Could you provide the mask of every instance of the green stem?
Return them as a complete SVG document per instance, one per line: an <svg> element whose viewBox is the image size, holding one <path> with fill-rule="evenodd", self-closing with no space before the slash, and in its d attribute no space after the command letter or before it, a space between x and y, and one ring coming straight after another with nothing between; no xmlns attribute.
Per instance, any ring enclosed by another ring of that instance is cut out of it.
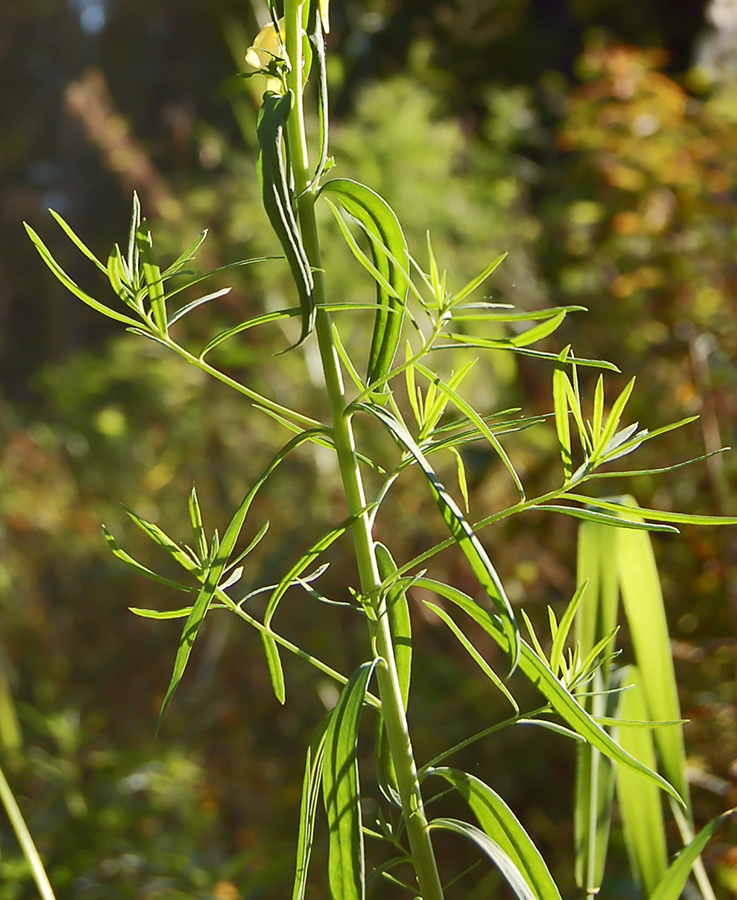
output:
<svg viewBox="0 0 737 900"><path fill-rule="evenodd" d="M30 866L32 874L42 900L55 900L55 896L37 849L8 783L0 767L0 798L26 858Z"/></svg>
<svg viewBox="0 0 737 900"><path fill-rule="evenodd" d="M303 243L314 274L317 305L316 329L332 423L332 432L349 512L358 517L351 528L362 591L365 596L376 598L377 618L371 625L371 638L376 652L387 664L377 667L377 680L382 706L382 714L396 774L418 886L423 900L444 900L426 817L397 672L393 643L385 607L378 591L381 581L375 556L370 519L366 503L337 350L334 342L330 315L326 308L326 294L321 263L321 254L314 208L315 194L309 187L310 175L303 111L301 1L285 0L286 51L291 62L288 84L294 95L294 105L287 123L287 136L298 201L298 213Z"/></svg>

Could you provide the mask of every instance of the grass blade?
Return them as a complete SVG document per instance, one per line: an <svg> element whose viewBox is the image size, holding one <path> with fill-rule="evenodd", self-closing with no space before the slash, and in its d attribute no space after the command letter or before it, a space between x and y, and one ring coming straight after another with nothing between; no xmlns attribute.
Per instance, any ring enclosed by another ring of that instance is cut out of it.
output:
<svg viewBox="0 0 737 900"><path fill-rule="evenodd" d="M645 897L649 897L663 878L667 867L667 855L665 829L660 793L654 785L643 782L626 769L617 768L617 795L625 840L632 869ZM618 730L618 741L625 750L650 768L655 768L656 760L651 729L621 725ZM645 722L649 719L642 691L642 678L636 667L630 667L621 686L632 687L621 695L618 714L623 719L639 720Z"/></svg>

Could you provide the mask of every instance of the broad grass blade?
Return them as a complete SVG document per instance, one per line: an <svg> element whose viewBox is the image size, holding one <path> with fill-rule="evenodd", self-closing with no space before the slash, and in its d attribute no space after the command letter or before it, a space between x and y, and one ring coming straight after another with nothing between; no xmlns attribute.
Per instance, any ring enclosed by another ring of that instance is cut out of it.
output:
<svg viewBox="0 0 737 900"><path fill-rule="evenodd" d="M648 718L655 720L679 720L681 716L664 602L651 541L645 533L632 531L622 532L618 538L618 571L624 609L631 633ZM689 793L686 775L686 761L682 727L656 729L654 738L660 758L663 774L687 801ZM636 516L638 511L633 498L625 498L627 516Z"/></svg>
<svg viewBox="0 0 737 900"><path fill-rule="evenodd" d="M664 820L660 793L654 785L642 781L625 768L617 768L617 796L624 834L632 869L645 897L649 897L663 878L667 867L667 853ZM649 718L642 690L642 677L636 667L630 667L623 681L623 687L630 687L621 695L619 714L622 719L645 721ZM650 768L656 768L656 759L652 731L645 728L620 726L618 730L618 741L625 750Z"/></svg>
<svg viewBox="0 0 737 900"><path fill-rule="evenodd" d="M600 888L603 877L609 837L614 782L612 763L599 749L583 743L577 749L576 779L574 800L575 870L577 884L592 893ZM601 523L588 521L580 525L577 550L577 581L579 585L587 584L575 621L575 636L584 659L615 629L619 602L619 595L616 553L619 532ZM589 714L597 717L607 712L607 698L603 692L609 688L610 664L605 661L594 676L594 696L582 696L579 701ZM614 650L613 638L602 650L605 657Z"/></svg>
<svg viewBox="0 0 737 900"><path fill-rule="evenodd" d="M323 768L323 791L329 831L329 886L333 900L362 900L365 896L365 867L357 758L358 724L368 684L376 662L365 663L355 671L344 688L330 719L325 740Z"/></svg>
<svg viewBox="0 0 737 900"><path fill-rule="evenodd" d="M449 781L468 804L485 834L503 850L524 878L539 900L561 900L560 893L541 855L522 825L502 798L481 780L465 772L451 768L436 768L433 772Z"/></svg>

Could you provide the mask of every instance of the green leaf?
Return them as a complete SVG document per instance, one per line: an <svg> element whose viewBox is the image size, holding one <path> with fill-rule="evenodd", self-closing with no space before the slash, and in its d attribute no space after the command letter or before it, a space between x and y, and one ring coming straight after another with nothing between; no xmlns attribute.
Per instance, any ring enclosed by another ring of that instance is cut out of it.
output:
<svg viewBox="0 0 737 900"><path fill-rule="evenodd" d="M54 209L48 209L51 215L69 238L82 253L86 257L94 263L103 273L107 274L107 269L103 264L81 240L61 216Z"/></svg>
<svg viewBox="0 0 737 900"><path fill-rule="evenodd" d="M672 720L681 718L669 633L661 587L651 541L645 533L623 532L618 537L618 571L623 605L627 618L640 676L638 680L645 700L648 718L655 720ZM663 775L688 799L688 784L686 776L686 760L682 728L656 730L654 737L661 760ZM626 496L624 510L628 516L636 516L639 510L634 499Z"/></svg>
<svg viewBox="0 0 737 900"><path fill-rule="evenodd" d="M356 520L361 515L370 507L366 507L354 516L350 516L335 528L327 532L310 547L297 561L282 579L269 598L264 615L264 624L268 629L280 601L288 589L297 581L304 570L317 558L336 540L345 533ZM262 640L264 645L275 694L280 703L285 703L285 686L278 648L272 636L267 632L262 632Z"/></svg>
<svg viewBox="0 0 737 900"><path fill-rule="evenodd" d="M231 291L231 287L226 287L211 293L192 301L181 307L172 314L168 320L167 327L171 327L174 323L194 309L212 300L217 299L227 294Z"/></svg>
<svg viewBox="0 0 737 900"><path fill-rule="evenodd" d="M491 339L457 333L449 333L445 336L450 340L458 342L470 347L497 350L504 350L514 352L527 357L551 360L555 362L559 361L559 354L530 349L526 346L514 345L508 340L496 339ZM584 358L575 358L576 365L598 368L619 373L618 367L608 361ZM445 349L448 345L437 345L434 349ZM571 357L570 363L575 362Z"/></svg>
<svg viewBox="0 0 737 900"><path fill-rule="evenodd" d="M448 627L469 655L484 673L500 691L511 704L516 713L519 713L519 707L515 699L498 676L452 618L440 607L426 600L425 605L433 611Z"/></svg>
<svg viewBox="0 0 737 900"><path fill-rule="evenodd" d="M397 673L402 699L406 710L410 691L412 660L412 637L411 620L407 595L407 585L398 584L388 589L386 599L387 615L393 640ZM396 565L388 549L382 543L377 543L375 547L377 563L381 579L385 582L393 577L397 571Z"/></svg>
<svg viewBox="0 0 737 900"><path fill-rule="evenodd" d="M613 760L631 767L645 777L654 781L683 807L684 802L674 787L663 778L623 751L580 705L576 699L555 677L549 667L524 641L520 641L520 669L547 699L553 708L571 728ZM499 619L458 589L429 578L418 578L415 584L433 591L459 606L487 632L505 652L510 652L509 640Z"/></svg>
<svg viewBox="0 0 737 900"><path fill-rule="evenodd" d="M668 525L660 525L633 518L622 518L593 510L584 508L543 503L530 506L529 510L551 511L587 521L600 523L623 529L632 529L640 531L652 531L670 533L678 533L678 529ZM588 502L588 498L570 494L561 495L562 499L576 499ZM603 505L595 500L591 500L596 505Z"/></svg>
<svg viewBox="0 0 737 900"><path fill-rule="evenodd" d="M571 627L587 586L584 582L577 589L571 601L568 605L559 625L553 641L550 656L550 667L556 676L560 671L563 659L563 653L565 644Z"/></svg>
<svg viewBox="0 0 737 900"><path fill-rule="evenodd" d="M595 446L593 456L596 459L604 453L608 447L609 443L614 437L625 408L633 390L636 379L633 377L621 392L614 404L601 434L598 445Z"/></svg>
<svg viewBox="0 0 737 900"><path fill-rule="evenodd" d="M156 525L148 521L123 505L124 510L137 526L147 534L154 542L167 551L174 560L187 571L199 577L203 574L202 565L190 552L175 542Z"/></svg>
<svg viewBox="0 0 737 900"><path fill-rule="evenodd" d="M560 893L540 853L519 821L503 799L485 783L474 776L453 768L437 768L433 772L450 782L468 804L486 835L502 849L525 879L538 900L560 900Z"/></svg>
<svg viewBox="0 0 737 900"><path fill-rule="evenodd" d="M691 870L697 861L702 851L717 829L730 817L736 812L732 809L712 819L678 855L668 869L660 883L648 900L679 900Z"/></svg>
<svg viewBox="0 0 737 900"><path fill-rule="evenodd" d="M154 322L159 334L163 337L167 337L167 321L164 289L162 276L153 251L153 243L150 229L145 219L143 219L136 234L136 243L142 264L143 272Z"/></svg>
<svg viewBox="0 0 737 900"><path fill-rule="evenodd" d="M38 235L28 224L24 222L24 227L42 259L58 280L74 295L96 311L112 319L130 326L138 327L140 323L126 315L118 312L106 306L93 298L81 289L64 271L55 260Z"/></svg>
<svg viewBox="0 0 737 900"><path fill-rule="evenodd" d="M553 374L553 398L555 422L564 474L566 481L570 479L572 472L572 449L568 416L568 407L565 384L567 380L563 365L570 351L570 345L561 352Z"/></svg>
<svg viewBox="0 0 737 900"><path fill-rule="evenodd" d="M188 500L188 506L190 521L193 533L194 545L197 549L199 558L204 562L208 559L208 547L195 485L193 484Z"/></svg>
<svg viewBox="0 0 737 900"><path fill-rule="evenodd" d="M209 341L200 352L199 359L201 360L212 350L220 344L231 337L253 327L270 322L286 318L295 317L302 314L299 307L293 307L274 311L256 316L238 325L221 332Z"/></svg>
<svg viewBox="0 0 737 900"><path fill-rule="evenodd" d="M259 489L288 454L311 436L309 431L297 435L283 447L262 473L243 501L231 520L217 548L217 552L205 572L205 579L185 624L177 651L172 676L159 715L159 726L184 673L195 639L217 589L241 532L249 509ZM273 653L267 648L267 657L271 670L275 663L273 657L275 652L278 658L278 652L272 638L263 634L264 643L273 645ZM275 689L279 698L278 672L272 671ZM281 686L281 702L283 702L283 676ZM174 546L182 553L181 548Z"/></svg>
<svg viewBox="0 0 737 900"><path fill-rule="evenodd" d="M407 294L409 289L409 261L406 241L400 224L394 212L382 197L366 186L345 177L326 182L318 193L328 199L335 198L349 215L357 221L368 237L377 289L377 307L369 357L368 374L368 385L388 376L399 343Z"/></svg>
<svg viewBox="0 0 737 900"><path fill-rule="evenodd" d="M643 782L628 769L619 768L617 772L617 794L623 829L631 866L645 897L650 896L664 876L667 866L667 855L665 829L660 793L654 785ZM627 727L621 724L618 730L618 743L630 754L652 769L656 768L656 760L651 729ZM621 686L629 689L622 694L618 714L621 718L645 721L649 718L642 691L642 679L636 667L630 667Z"/></svg>
<svg viewBox="0 0 737 900"><path fill-rule="evenodd" d="M192 243L188 247L162 274L162 279L167 279L180 272L184 265L193 260L196 252L207 237L208 230L204 229Z"/></svg>
<svg viewBox="0 0 737 900"><path fill-rule="evenodd" d="M457 293L453 297L450 305L455 306L480 287L483 283L507 257L509 253L503 253L490 264L478 275L470 281ZM434 256L431 261L434 263Z"/></svg>
<svg viewBox="0 0 737 900"><path fill-rule="evenodd" d="M332 900L362 900L365 896L365 868L357 758L358 726L369 680L378 660L363 664L355 671L342 691L329 723L325 740L323 768L323 792L329 832L329 861L328 874Z"/></svg>
<svg viewBox="0 0 737 900"><path fill-rule="evenodd" d="M361 404L362 408L376 417L390 430L400 444L415 460L424 474L440 512L454 539L466 557L479 583L494 604L502 620L504 632L507 637L513 672L518 662L520 646L519 632L513 610L500 579L486 551L470 525L403 424L383 408Z"/></svg>
<svg viewBox="0 0 737 900"><path fill-rule="evenodd" d="M294 199L290 188L284 159L283 136L292 103L292 94L290 90L282 96L271 93L265 95L258 117L257 134L260 149L257 166L264 207L273 229L281 244L298 291L302 321L301 334L294 346L301 344L314 329L316 316L316 303L312 270L302 240L293 207Z"/></svg>
<svg viewBox="0 0 737 900"><path fill-rule="evenodd" d="M300 814L296 860L296 868L292 900L304 900L315 825L317 803L322 779L324 752L328 726L333 713L332 709L314 732L307 750L301 797Z"/></svg>
<svg viewBox="0 0 737 900"><path fill-rule="evenodd" d="M181 618L188 617L192 610L192 606L175 610L160 611L142 608L129 607L129 611L140 617L161 620Z"/></svg>
<svg viewBox="0 0 737 900"><path fill-rule="evenodd" d="M637 516L647 520L678 524L711 525L732 525L737 524L737 516L722 516L696 515L649 509L638 506L636 510ZM620 502L615 502L579 495L573 492L567 492L559 498L579 501L614 513L618 515L632 515L632 507Z"/></svg>
<svg viewBox="0 0 737 900"><path fill-rule="evenodd" d="M525 500L524 488L518 475L511 461L504 450L499 441L483 419L470 404L461 397L447 384L430 370L418 363L416 368L443 394L453 403L456 408L468 418L491 445L509 472L520 495L521 500Z"/></svg>
<svg viewBox="0 0 737 900"><path fill-rule="evenodd" d="M475 826L458 820L447 818L433 819L429 824L429 829L440 829L450 831L460 835L470 840L494 863L517 896L521 900L538 900L520 871L504 850L481 830Z"/></svg>
<svg viewBox="0 0 737 900"><path fill-rule="evenodd" d="M312 2L310 6L307 25L307 36L316 65L316 74L318 105L318 116L320 140L320 147L319 160L312 180L313 184L318 183L328 166L328 141L329 137L328 116L328 89L325 44L318 2Z"/></svg>
<svg viewBox="0 0 737 900"><path fill-rule="evenodd" d="M120 547L112 534L111 534L104 525L102 527L105 538L110 549L116 557L142 575L154 581L175 589L187 592L192 592L192 588L167 578L156 573L134 559L125 551Z"/></svg>

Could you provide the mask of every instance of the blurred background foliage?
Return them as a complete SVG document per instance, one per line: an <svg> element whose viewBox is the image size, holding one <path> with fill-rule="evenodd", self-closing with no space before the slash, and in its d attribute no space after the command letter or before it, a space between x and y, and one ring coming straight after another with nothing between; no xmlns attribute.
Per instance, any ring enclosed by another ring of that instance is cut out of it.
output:
<svg viewBox="0 0 737 900"><path fill-rule="evenodd" d="M213 614L158 741L152 734L176 647L178 625L135 619L127 606L167 608L176 598L131 574L106 552L100 522L150 566L164 565L125 516L121 501L183 541L186 495L194 480L210 527L222 525L286 434L223 387L89 311L52 280L21 230L27 219L78 282L92 292L101 285L45 212L51 205L102 255L126 234L131 189L139 191L164 258L174 257L205 226L211 231L199 257L200 270L277 250L257 198L254 139L257 94L234 74L266 11L258 0L4 0L0 11L0 754L62 898L270 898L284 895L290 879L302 760L309 730L334 699L334 688L288 661L288 705L276 707L256 634ZM701 422L642 448L632 466L662 465L736 442L737 20L729 2L585 0L332 0L329 51L336 173L364 180L391 201L421 262L427 228L440 262L459 286L501 252L510 252L490 287L495 299L528 308L575 302L590 311L567 319L562 338L579 352L616 361L624 375L606 380L610 397L635 373L639 381L630 409L649 428L698 412ZM737 555L734 531L692 530L656 542L682 693L698 822L737 802L736 649ZM571 747L562 738L517 729L467 752L533 832L566 896L572 894ZM331 455L306 450L286 463L253 507L252 529L272 521L260 553L249 557L244 584L268 583L283 574L298 547L343 517ZM420 759L464 737L475 724L503 717L505 708L416 604L418 693L410 710ZM543 622L547 603L559 608L574 591L576 527L536 515L484 534L513 600ZM269 326L217 349L218 364L290 406L322 414L313 345L273 360L295 335ZM736 457L726 455L664 477L604 483L607 490L634 493L642 505L735 513ZM275 260L228 275L234 291L178 326L194 344L264 308L291 305L286 267ZM496 356L479 363L469 384L473 401L486 412L518 405L527 413L550 413L550 368L534 361ZM347 672L361 659L363 628L350 611L331 612L295 595L281 613L281 629ZM421 484L410 475L390 500L378 532L402 561L443 535ZM555 440L544 426L506 441L532 494L558 478ZM472 446L465 457L475 518L510 501L513 489L493 457ZM5 820L0 823L0 900L34 897L29 877ZM362 301L372 289L336 240L325 247L332 297ZM736 834L725 831L706 853L722 896L736 891ZM336 548L322 586L335 597L355 580L349 558ZM616 839L607 893L636 898ZM432 564L462 588L468 581L462 562L447 553ZM367 345L368 317L343 321L353 346ZM456 897L486 897L497 884L491 875L475 893L461 880Z"/></svg>

